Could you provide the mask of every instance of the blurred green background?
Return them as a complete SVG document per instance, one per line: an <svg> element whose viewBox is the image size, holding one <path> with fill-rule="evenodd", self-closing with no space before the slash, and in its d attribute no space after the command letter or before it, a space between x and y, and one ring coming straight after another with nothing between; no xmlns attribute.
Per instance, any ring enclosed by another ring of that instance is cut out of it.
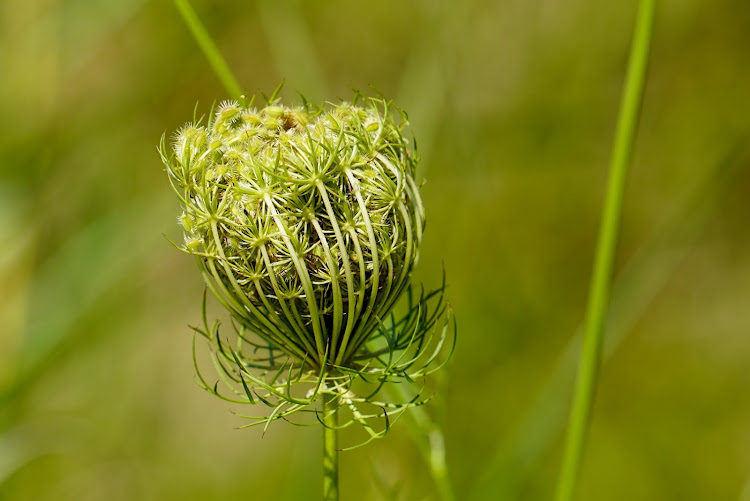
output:
<svg viewBox="0 0 750 501"><path fill-rule="evenodd" d="M263 438L260 429L235 430L245 422L195 384L188 324L198 322L202 283L193 261L173 248L162 235L179 240L178 206L156 152L157 140L191 118L197 100L202 110L226 96L170 1L134 0L2 0L0 9L0 500L133 500L318 499L320 479L320 430L276 423ZM435 286L444 263L460 328L458 350L440 382L440 393L426 410L444 433L449 473L458 500L545 500L554 490L576 359L576 334L583 315L605 176L636 3L585 0L255 1L195 1L195 7L248 92L271 91L283 79L288 100L301 91L311 100L350 98L350 89L376 87L407 110L421 150L428 228L415 280ZM745 0L664 0L659 3L651 65L633 168L629 177L606 356L579 492L581 500L750 500L750 124L750 8ZM342 499L439 499L429 472L405 419L383 440L342 455Z"/></svg>

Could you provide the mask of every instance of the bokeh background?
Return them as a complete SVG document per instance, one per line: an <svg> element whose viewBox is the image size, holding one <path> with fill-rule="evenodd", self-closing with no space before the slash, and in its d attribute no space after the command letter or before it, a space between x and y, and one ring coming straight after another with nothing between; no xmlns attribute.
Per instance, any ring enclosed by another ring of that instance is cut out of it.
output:
<svg viewBox="0 0 750 501"><path fill-rule="evenodd" d="M433 401L417 423L401 420L386 439L342 455L342 499L440 500L423 454L426 430L441 430L456 500L549 500L556 480L606 172L636 2L579 0L194 1L194 5L248 93L273 90L284 78L286 98L293 102L299 91L312 100L349 98L351 88L377 88L407 110L421 151L428 228L415 281L437 286L443 265L448 273L450 299L459 319L459 346ZM191 118L196 101L203 111L226 96L170 1L136 0L2 0L0 10L0 500L317 500L320 488L320 430L277 423L263 437L260 429L236 430L245 422L195 384L188 324L197 322L203 286L192 259L176 251L163 236L179 239L178 206L156 152L156 143ZM628 182L605 361L579 491L581 500L750 500L750 54L750 8L745 0L660 0L651 63L634 163Z"/></svg>

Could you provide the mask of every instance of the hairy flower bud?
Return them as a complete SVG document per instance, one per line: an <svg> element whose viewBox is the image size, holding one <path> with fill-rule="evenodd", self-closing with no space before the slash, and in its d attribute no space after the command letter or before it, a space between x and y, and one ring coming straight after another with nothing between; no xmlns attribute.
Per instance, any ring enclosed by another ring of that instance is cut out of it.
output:
<svg viewBox="0 0 750 501"><path fill-rule="evenodd" d="M349 366L408 284L411 270L417 259L424 225L424 214L415 177L416 158L403 134L405 119L395 120L390 102L367 97L361 105L349 104L287 108L274 101L262 109L246 108L235 102L223 102L205 126L188 123L175 136L172 156L164 159L172 182L183 204L182 224L186 234L186 251L196 256L209 289L241 324L296 360L308 360L320 367L330 364Z"/></svg>

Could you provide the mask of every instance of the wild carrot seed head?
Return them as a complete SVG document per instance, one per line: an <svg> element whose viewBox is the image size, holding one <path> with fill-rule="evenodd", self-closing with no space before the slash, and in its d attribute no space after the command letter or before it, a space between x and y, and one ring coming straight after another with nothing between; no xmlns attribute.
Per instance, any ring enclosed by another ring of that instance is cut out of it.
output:
<svg viewBox="0 0 750 501"><path fill-rule="evenodd" d="M238 321L292 357L309 360L320 366L329 363L346 366L369 338L409 282L410 272L418 257L424 223L424 213L414 176L417 159L403 133L406 118L394 116L391 102L367 97L361 106L349 103L286 108L276 101L261 109L243 107L235 101L222 102L206 125L186 124L175 136L170 157L164 156L170 179L184 206L180 221L185 233L185 250L196 256L208 287Z"/></svg>

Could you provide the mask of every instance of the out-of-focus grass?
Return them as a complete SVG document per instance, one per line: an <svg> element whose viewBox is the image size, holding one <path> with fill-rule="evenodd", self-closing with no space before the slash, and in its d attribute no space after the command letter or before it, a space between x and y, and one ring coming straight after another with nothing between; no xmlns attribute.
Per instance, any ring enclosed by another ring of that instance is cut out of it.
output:
<svg viewBox="0 0 750 501"><path fill-rule="evenodd" d="M202 285L191 260L177 253L161 235L178 236L173 201L154 147L160 135L190 119L196 100L205 110L224 93L169 2L40 0L0 3L0 363L0 497L16 500L180 499L273 498L262 479L284 484L281 499L307 499L320 482L318 432L279 424L266 434L232 429L243 422L194 385L187 324L197 320ZM445 264L462 336L434 410L443 405L447 463L458 498L549 499L558 465L571 355L564 355L582 317L603 182L632 21L632 5L569 0L557 2L316 2L196 2L195 6L247 90L271 90L285 77L288 98L298 91L314 99L348 97L350 88L377 87L409 111L422 154L428 224L417 280L435 284ZM658 13L651 70L635 164L628 186L608 363L604 365L580 499L739 499L750 475L748 300L750 295L747 140L750 78L750 9L738 0L712 2L663 0ZM438 498L420 453L402 421L386 439L342 456L343 498L377 499L393 485L401 485L400 500Z"/></svg>

